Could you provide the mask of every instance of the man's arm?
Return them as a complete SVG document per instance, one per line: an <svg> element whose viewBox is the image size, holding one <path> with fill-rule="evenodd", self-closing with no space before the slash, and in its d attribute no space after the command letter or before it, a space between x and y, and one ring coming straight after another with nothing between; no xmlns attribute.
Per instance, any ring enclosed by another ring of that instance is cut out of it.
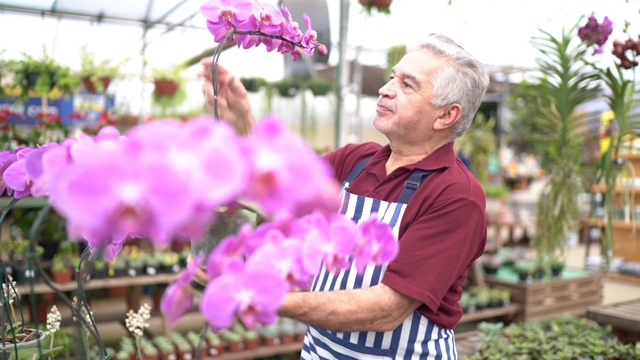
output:
<svg viewBox="0 0 640 360"><path fill-rule="evenodd" d="M415 310L420 306L420 302L404 295L383 284L380 284L369 288L349 290L313 292L294 292L287 294L278 312L280 316L289 317L317 327L333 331L388 331L396 328Z"/></svg>

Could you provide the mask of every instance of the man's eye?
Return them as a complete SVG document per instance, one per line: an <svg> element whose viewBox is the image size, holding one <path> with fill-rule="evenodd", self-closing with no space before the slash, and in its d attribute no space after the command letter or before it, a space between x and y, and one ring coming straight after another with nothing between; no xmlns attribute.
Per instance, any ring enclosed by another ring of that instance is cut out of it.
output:
<svg viewBox="0 0 640 360"><path fill-rule="evenodd" d="M408 82L404 81L402 85L403 85L403 87L407 88L411 88L411 86Z"/></svg>

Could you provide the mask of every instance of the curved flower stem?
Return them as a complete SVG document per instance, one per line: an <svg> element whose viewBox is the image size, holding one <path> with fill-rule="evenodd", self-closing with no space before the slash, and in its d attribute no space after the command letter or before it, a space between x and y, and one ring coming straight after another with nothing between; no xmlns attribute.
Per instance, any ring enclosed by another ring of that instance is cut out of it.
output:
<svg viewBox="0 0 640 360"><path fill-rule="evenodd" d="M29 250L27 253L27 269L29 270L34 269L37 262L36 240L36 236L39 229L50 210L50 206L47 204L41 208L35 218L28 235L29 241ZM32 276L29 281L30 291L30 299L34 313L35 315L35 307L36 301L34 289L35 282ZM40 345L40 336L37 338L38 358L42 358L42 349ZM38 322L37 317L34 317L35 328L38 328ZM39 267L41 271L41 267Z"/></svg>
<svg viewBox="0 0 640 360"><path fill-rule="evenodd" d="M84 307L90 320L91 324L86 324L85 325L86 329L90 329L89 325L94 329L89 330L95 338L99 349L101 353L101 357L106 360L109 358L106 352L104 343L97 328L93 315L86 301L86 297L84 292L83 287L81 272L82 264L84 260L88 258L91 254L92 247L87 247L83 252L80 258L78 266L75 270L76 270L76 277L80 304ZM86 321L81 317L80 317L84 323Z"/></svg>
<svg viewBox="0 0 640 360"><path fill-rule="evenodd" d="M209 325L205 324L199 336L197 347L195 351L195 359L193 360L200 360L200 358L201 350L204 345L205 341L206 333L208 330L208 326Z"/></svg>
<svg viewBox="0 0 640 360"><path fill-rule="evenodd" d="M15 198L11 200L11 201L2 211L2 213L0 213L0 224L1 226L5 218L9 212L20 199Z"/></svg>
<svg viewBox="0 0 640 360"><path fill-rule="evenodd" d="M214 53L212 59L212 63L211 67L213 88L214 92L214 118L219 120L218 105L219 86L218 81L218 65L219 57L223 49L231 37L236 32L230 32L224 37L223 41L219 44Z"/></svg>

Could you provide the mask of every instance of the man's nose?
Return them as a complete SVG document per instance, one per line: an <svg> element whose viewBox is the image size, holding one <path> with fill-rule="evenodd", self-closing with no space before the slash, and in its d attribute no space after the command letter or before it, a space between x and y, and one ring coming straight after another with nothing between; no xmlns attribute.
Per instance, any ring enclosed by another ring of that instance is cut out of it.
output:
<svg viewBox="0 0 640 360"><path fill-rule="evenodd" d="M395 97L395 91L393 88L393 80L395 79L390 79L389 81L382 86L379 90L379 95L382 97L387 97L391 98Z"/></svg>

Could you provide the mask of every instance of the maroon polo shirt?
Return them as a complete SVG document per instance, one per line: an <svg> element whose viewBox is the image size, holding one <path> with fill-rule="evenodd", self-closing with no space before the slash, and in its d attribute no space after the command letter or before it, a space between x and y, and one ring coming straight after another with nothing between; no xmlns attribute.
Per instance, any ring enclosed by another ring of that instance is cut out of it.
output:
<svg viewBox="0 0 640 360"><path fill-rule="evenodd" d="M485 194L480 184L461 161L455 155L452 142L443 146L424 159L412 165L400 167L387 176L385 166L391 151L389 146L370 142L357 145L347 145L325 156L334 169L337 179L342 183L352 168L365 157L373 156L362 173L350 185L349 192L390 202L396 202L409 176L415 168L435 170L421 185L407 206L399 228L399 254L388 266L382 282L397 291L423 303L418 309L420 313L442 327L451 328L461 319L462 311L459 302L462 291L462 285L473 262L482 255L486 242Z"/></svg>

